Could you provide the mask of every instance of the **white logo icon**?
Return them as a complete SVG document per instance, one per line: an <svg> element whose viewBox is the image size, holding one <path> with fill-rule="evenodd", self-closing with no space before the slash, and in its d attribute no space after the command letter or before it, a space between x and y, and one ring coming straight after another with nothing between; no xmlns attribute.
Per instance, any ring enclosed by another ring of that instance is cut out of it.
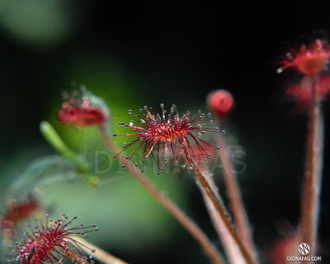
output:
<svg viewBox="0 0 330 264"><path fill-rule="evenodd" d="M299 254L303 255L307 255L310 251L310 246L306 243L302 243L298 246L298 250Z"/></svg>

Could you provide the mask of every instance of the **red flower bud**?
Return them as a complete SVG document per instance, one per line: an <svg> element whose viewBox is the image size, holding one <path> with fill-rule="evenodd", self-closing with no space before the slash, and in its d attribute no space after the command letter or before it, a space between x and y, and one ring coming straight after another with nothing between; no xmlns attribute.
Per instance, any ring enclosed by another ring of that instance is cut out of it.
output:
<svg viewBox="0 0 330 264"><path fill-rule="evenodd" d="M83 89L80 96L78 92L73 92L62 104L61 108L57 115L57 120L64 125L72 123L73 124L80 127L84 127L92 125L105 126L107 122L109 114L108 110L94 102L92 103L89 95L88 97Z"/></svg>
<svg viewBox="0 0 330 264"><path fill-rule="evenodd" d="M234 100L232 96L228 91L222 89L211 93L207 98L207 100L208 106L212 113L221 119L227 115L231 110L233 106L234 102Z"/></svg>

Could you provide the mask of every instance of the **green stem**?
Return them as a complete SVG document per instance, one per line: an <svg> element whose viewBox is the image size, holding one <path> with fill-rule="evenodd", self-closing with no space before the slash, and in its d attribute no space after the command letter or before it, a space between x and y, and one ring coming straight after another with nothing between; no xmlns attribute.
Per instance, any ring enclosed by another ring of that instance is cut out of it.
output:
<svg viewBox="0 0 330 264"><path fill-rule="evenodd" d="M90 171L90 167L87 161L82 157L70 149L64 142L60 137L53 127L52 127L50 123L46 121L42 121L40 124L40 130L42 134L46 139L57 151L61 155L68 159L77 165L83 172L87 173Z"/></svg>

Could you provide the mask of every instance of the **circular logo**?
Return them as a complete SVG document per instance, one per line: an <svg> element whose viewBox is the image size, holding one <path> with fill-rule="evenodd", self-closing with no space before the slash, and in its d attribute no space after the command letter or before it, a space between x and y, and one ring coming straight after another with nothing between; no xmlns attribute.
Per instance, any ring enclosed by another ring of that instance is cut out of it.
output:
<svg viewBox="0 0 330 264"><path fill-rule="evenodd" d="M303 255L307 255L310 251L310 246L306 243L302 243L298 246L298 250L299 254Z"/></svg>

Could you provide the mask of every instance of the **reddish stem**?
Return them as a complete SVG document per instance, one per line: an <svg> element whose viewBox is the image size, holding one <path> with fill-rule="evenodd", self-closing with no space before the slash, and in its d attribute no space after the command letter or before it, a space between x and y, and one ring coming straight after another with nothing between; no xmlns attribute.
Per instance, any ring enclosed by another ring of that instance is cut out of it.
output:
<svg viewBox="0 0 330 264"><path fill-rule="evenodd" d="M119 161L126 165L126 167L131 173L160 203L191 233L204 249L214 263L219 264L223 264L225 263L221 255L198 226L179 208L171 201L167 198L162 195L153 185L153 184L146 179L143 174L138 171L135 166L122 155L118 155ZM109 138L105 130L101 126L100 128L101 134L109 149L114 153L119 153L120 151Z"/></svg>
<svg viewBox="0 0 330 264"><path fill-rule="evenodd" d="M245 264L246 262L240 250L235 241L231 235L223 220L217 211L215 207L201 185L198 185L201 191L202 195L210 216L215 229L221 241L225 251L228 259L230 263L235 264ZM207 162L199 164L202 174L209 183L211 187L216 194L219 200L221 198L217 190L218 189L210 173Z"/></svg>
<svg viewBox="0 0 330 264"><path fill-rule="evenodd" d="M251 230L250 226L244 206L241 197L241 195L236 176L233 171L234 171L230 158L227 145L225 140L224 135L220 135L218 142L220 149L220 156L223 166L224 176L226 184L230 205L233 213L233 217L236 224L239 232L242 237L243 242L256 263L258 263L258 257L256 249L252 239ZM221 120L219 126L221 129Z"/></svg>
<svg viewBox="0 0 330 264"><path fill-rule="evenodd" d="M309 113L308 135L307 156L305 176L305 182L302 213L301 224L301 230L302 242L307 243L310 247L310 255L313 255L315 252L317 236L318 218L319 214L320 202L321 180L323 163L323 143L324 139L323 124L323 118L321 110L321 103L316 94L315 81L315 77L313 78L312 95L312 100Z"/></svg>
<svg viewBox="0 0 330 264"><path fill-rule="evenodd" d="M228 214L224 206L218 198L214 191L212 189L210 185L200 171L196 163L190 156L186 148L184 148L185 153L189 164L193 164L193 169L196 175L198 180L201 185L216 209L222 218L225 224L241 251L248 264L251 264L256 263L251 256L246 247L243 243L241 238L236 229L231 222L228 216Z"/></svg>

